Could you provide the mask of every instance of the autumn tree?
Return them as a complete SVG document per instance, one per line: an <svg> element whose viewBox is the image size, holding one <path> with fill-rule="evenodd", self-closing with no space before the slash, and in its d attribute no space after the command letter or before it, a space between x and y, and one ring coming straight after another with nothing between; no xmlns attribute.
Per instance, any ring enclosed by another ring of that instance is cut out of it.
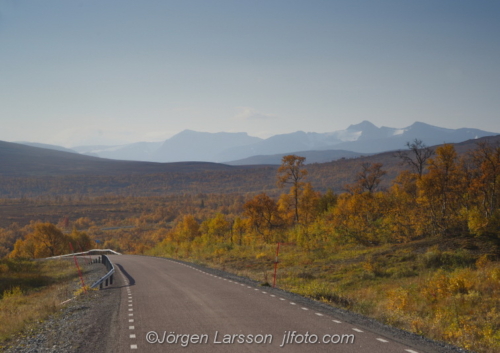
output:
<svg viewBox="0 0 500 353"><path fill-rule="evenodd" d="M184 215L181 220L176 226L175 231L179 240L184 241L193 241L196 237L200 236L200 225L196 220L193 215Z"/></svg>
<svg viewBox="0 0 500 353"><path fill-rule="evenodd" d="M33 235L33 239L36 245L36 246L40 248L40 253L44 253L46 250L47 257L59 255L63 254L68 252L69 245L68 241L68 237L63 234L61 230L57 228L54 224L50 223L39 223L35 225L35 229Z"/></svg>
<svg viewBox="0 0 500 353"><path fill-rule="evenodd" d="M320 193L315 191L310 183L305 183L303 191L300 196L300 200L299 209L301 216L301 222L306 225L307 225L313 222L318 214L318 208L320 197Z"/></svg>
<svg viewBox="0 0 500 353"><path fill-rule="evenodd" d="M418 193L417 184L418 174L405 170L397 176L387 194L387 203L386 214L384 218L384 222L390 230L393 240L400 242L407 242L423 234L426 227L425 209L417 204L417 199Z"/></svg>
<svg viewBox="0 0 500 353"><path fill-rule="evenodd" d="M406 145L409 151L399 151L397 154L398 157L402 159L403 163L409 166L414 173L418 174L419 178L423 175L423 173L428 161L434 154L434 150L424 144L422 140L416 139L412 142L407 142Z"/></svg>
<svg viewBox="0 0 500 353"><path fill-rule="evenodd" d="M12 252L7 256L10 258L28 258L32 259L37 257L37 248L33 240L32 236L29 236L25 239L18 239L15 243Z"/></svg>
<svg viewBox="0 0 500 353"><path fill-rule="evenodd" d="M242 242L246 227L247 227L246 221L240 218L241 217L236 217L233 223L232 228L232 234L233 236L231 241L239 245L242 245Z"/></svg>
<svg viewBox="0 0 500 353"><path fill-rule="evenodd" d="M382 170L383 163L361 163L361 171L356 174L355 184L345 186L346 190L353 194L357 193L361 193L366 191L372 193L376 190L381 181L383 176L386 175L386 171Z"/></svg>
<svg viewBox="0 0 500 353"><path fill-rule="evenodd" d="M80 250L83 251L91 250L91 249L95 248L95 241L91 240L87 233L79 231L75 228L73 228L73 229L69 236L69 240L73 245L74 250L77 252Z"/></svg>
<svg viewBox="0 0 500 353"><path fill-rule="evenodd" d="M231 230L231 225L226 218L225 215L219 212L213 218L205 220L201 225L200 231L206 235L207 240L212 240L219 241L224 240L225 235Z"/></svg>
<svg viewBox="0 0 500 353"><path fill-rule="evenodd" d="M36 258L49 257L69 253L69 243L71 238L65 235L54 225L50 223L35 223L33 232L29 234L23 239L18 239L14 245L12 253L8 256L13 257L19 257Z"/></svg>
<svg viewBox="0 0 500 353"><path fill-rule="evenodd" d="M467 188L465 176L459 164L457 154L452 144L446 144L436 149L436 157L429 159L428 173L423 175L417 183L419 190L419 203L426 208L431 218L434 231L441 234L445 234L455 229L460 228L460 210L463 206L463 198L466 193Z"/></svg>
<svg viewBox="0 0 500 353"><path fill-rule="evenodd" d="M384 193L370 193L366 192L353 194L345 193L339 196L337 204L333 211L332 225L340 239L344 241L351 240L367 246L379 245L382 241L387 240L387 234L386 230L383 226L383 221L386 210L384 197Z"/></svg>
<svg viewBox="0 0 500 353"><path fill-rule="evenodd" d="M317 204L318 214L323 214L336 205L338 197L332 189L328 189L326 193L320 196L320 197Z"/></svg>
<svg viewBox="0 0 500 353"><path fill-rule="evenodd" d="M306 158L294 155L287 155L282 158L282 163L278 170L277 183L279 188L283 188L286 184L291 184L290 193L292 200L292 205L294 212L294 222L299 224L299 198L304 185L303 179L307 176L308 172L304 167L304 163Z"/></svg>
<svg viewBox="0 0 500 353"><path fill-rule="evenodd" d="M255 230L264 237L267 242L267 237L270 231L283 225L283 220L278 209L278 205L274 200L264 193L261 193L245 203L244 206L244 214L248 217L250 225Z"/></svg>
<svg viewBox="0 0 500 353"><path fill-rule="evenodd" d="M470 186L470 192L473 198L473 206L469 213L469 227L473 233L480 235L487 233L497 233L500 226L500 144L495 145L488 143L482 142L478 144L477 148L469 153L469 158L474 168L471 169L472 174L472 178Z"/></svg>
<svg viewBox="0 0 500 353"><path fill-rule="evenodd" d="M490 216L500 207L500 144L495 146L487 143L481 142L476 149L471 152L470 155L475 167L474 183L473 187L479 199L479 203L486 217Z"/></svg>
<svg viewBox="0 0 500 353"><path fill-rule="evenodd" d="M86 229L90 227L93 223L90 218L86 217L79 217L72 225L78 229Z"/></svg>

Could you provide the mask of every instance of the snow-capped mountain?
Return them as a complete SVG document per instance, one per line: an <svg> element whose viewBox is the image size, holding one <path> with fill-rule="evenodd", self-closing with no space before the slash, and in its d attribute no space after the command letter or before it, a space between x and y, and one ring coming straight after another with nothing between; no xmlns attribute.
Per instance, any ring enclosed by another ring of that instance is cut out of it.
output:
<svg viewBox="0 0 500 353"><path fill-rule="evenodd" d="M163 162L192 161L227 162L240 160L259 155L275 155L291 153L298 151L313 151L342 150L360 153L376 153L386 151L404 149L407 142L417 139L421 140L428 146L445 143L454 143L486 136L496 135L498 133L469 128L455 129L442 128L419 122L404 128L378 127L368 121L364 121L358 124L350 125L348 129L325 133L297 131L292 133L275 135L266 139L257 138L244 133L230 133L224 132L216 133L198 132L190 130L185 130L163 142L141 142L118 146L84 146L72 148L78 152L84 154L106 158L128 160ZM341 156L337 152L330 155Z"/></svg>

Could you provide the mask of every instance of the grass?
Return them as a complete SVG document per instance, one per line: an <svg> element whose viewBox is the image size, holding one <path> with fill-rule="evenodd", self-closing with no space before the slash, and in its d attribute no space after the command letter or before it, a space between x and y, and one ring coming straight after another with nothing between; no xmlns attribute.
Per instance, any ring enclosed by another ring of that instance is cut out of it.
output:
<svg viewBox="0 0 500 353"><path fill-rule="evenodd" d="M55 312L61 302L73 296L72 284L79 279L75 266L72 260L33 261L25 260L0 260L0 342L4 341L13 335L23 330L30 325L44 320L49 315ZM85 266L80 265L85 270Z"/></svg>

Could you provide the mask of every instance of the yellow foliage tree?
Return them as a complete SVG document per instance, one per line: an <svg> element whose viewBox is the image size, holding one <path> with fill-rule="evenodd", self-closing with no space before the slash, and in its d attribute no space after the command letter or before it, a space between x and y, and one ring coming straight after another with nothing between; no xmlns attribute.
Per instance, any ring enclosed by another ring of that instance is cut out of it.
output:
<svg viewBox="0 0 500 353"><path fill-rule="evenodd" d="M297 224L300 220L299 211L299 201L301 192L304 186L304 182L302 180L307 176L308 172L304 167L304 163L306 158L294 155L287 155L282 158L282 163L278 170L278 179L277 183L280 188L287 184L291 184L290 192L294 214L294 220Z"/></svg>
<svg viewBox="0 0 500 353"><path fill-rule="evenodd" d="M446 144L436 149L436 157L429 160L428 173L422 176L417 183L419 191L419 195L418 202L426 209L431 221L432 230L437 234L445 234L458 231L463 228L465 221L463 216L460 212L464 204L466 192L468 185L466 176L459 163L455 149L452 144Z"/></svg>
<svg viewBox="0 0 500 353"><path fill-rule="evenodd" d="M274 229L283 226L283 220L278 209L278 206L274 200L264 193L258 195L244 204L244 213L248 218L250 224L253 229L262 236L264 241L269 241L270 232Z"/></svg>
<svg viewBox="0 0 500 353"><path fill-rule="evenodd" d="M366 193L352 195L347 193L340 195L337 205L333 211L333 216L332 223L336 233L342 237L358 242L367 246L371 246L379 244L382 240L387 240L387 231L384 227L383 218L387 208L387 203L383 193L374 193L364 192Z"/></svg>

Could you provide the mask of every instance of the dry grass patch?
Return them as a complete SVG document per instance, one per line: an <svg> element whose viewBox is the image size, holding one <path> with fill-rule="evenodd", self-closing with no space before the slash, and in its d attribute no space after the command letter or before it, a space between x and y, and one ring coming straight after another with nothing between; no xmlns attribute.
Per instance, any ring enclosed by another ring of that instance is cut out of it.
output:
<svg viewBox="0 0 500 353"><path fill-rule="evenodd" d="M29 325L43 320L50 314L55 312L61 302L73 296L72 283L79 281L77 272L73 263L68 260L36 261L20 260L2 260L0 264L1 295L0 304L0 343L12 335L23 330Z"/></svg>

